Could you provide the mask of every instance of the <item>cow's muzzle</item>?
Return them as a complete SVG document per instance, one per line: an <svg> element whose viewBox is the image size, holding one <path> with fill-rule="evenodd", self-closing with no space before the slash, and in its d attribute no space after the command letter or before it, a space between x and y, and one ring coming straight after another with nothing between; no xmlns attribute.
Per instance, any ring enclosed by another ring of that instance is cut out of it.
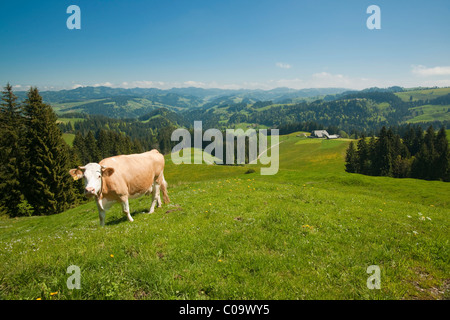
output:
<svg viewBox="0 0 450 320"><path fill-rule="evenodd" d="M86 188L85 189L85 196L90 197L90 196L94 196L96 195L95 190L94 188L90 187Z"/></svg>

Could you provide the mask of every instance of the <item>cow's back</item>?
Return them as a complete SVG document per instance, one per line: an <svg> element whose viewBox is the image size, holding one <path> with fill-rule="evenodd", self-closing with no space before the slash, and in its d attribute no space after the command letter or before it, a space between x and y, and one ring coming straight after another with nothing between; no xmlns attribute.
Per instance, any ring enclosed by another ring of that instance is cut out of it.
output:
<svg viewBox="0 0 450 320"><path fill-rule="evenodd" d="M123 155L116 156L103 159L99 164L105 167L109 167L114 168L114 172L111 176L103 177L104 189L103 187L104 196L108 198L115 198L127 195L145 194L150 189L154 180L160 175L164 168L164 157L156 150L151 150L151 151L139 154Z"/></svg>

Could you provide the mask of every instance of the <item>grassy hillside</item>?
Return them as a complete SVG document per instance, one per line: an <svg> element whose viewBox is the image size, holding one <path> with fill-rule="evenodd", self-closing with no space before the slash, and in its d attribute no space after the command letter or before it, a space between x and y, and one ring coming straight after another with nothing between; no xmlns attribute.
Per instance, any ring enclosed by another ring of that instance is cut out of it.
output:
<svg viewBox="0 0 450 320"><path fill-rule="evenodd" d="M312 140L291 134L280 140L280 170L275 176L260 176L259 165L236 166L198 165L174 165L167 156L165 175L169 185L170 204L165 204L150 215L142 212L149 209L150 199L145 197L129 201L134 223L127 222L118 204L106 213L106 227L100 228L94 201L54 216L0 220L0 299L298 299L448 299L450 278L448 243L449 231L450 184L442 182L365 176L345 173L343 160L348 140ZM381 290L369 290L365 284L369 275L365 272L369 265L378 265L381 270ZM67 290L67 267L74 264L81 268L81 290ZM256 173L244 174L250 168L255 169Z"/></svg>
<svg viewBox="0 0 450 320"><path fill-rule="evenodd" d="M423 105L417 107L411 108L412 114L417 115L407 121L407 122L412 123L422 122L437 121L450 121L450 105Z"/></svg>
<svg viewBox="0 0 450 320"><path fill-rule="evenodd" d="M430 100L446 95L450 93L450 88L434 88L432 89L416 89L408 90L403 92L399 92L395 93L396 95L404 101L410 101L410 100L412 96L412 101L423 100Z"/></svg>

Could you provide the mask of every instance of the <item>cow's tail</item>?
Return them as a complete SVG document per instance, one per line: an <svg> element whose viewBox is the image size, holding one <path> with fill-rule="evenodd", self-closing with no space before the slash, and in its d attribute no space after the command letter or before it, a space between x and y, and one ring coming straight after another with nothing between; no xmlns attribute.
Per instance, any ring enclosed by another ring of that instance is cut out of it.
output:
<svg viewBox="0 0 450 320"><path fill-rule="evenodd" d="M163 173L162 173L160 178L161 178L162 182L161 180L160 187L162 192L164 203L166 203L166 204L170 202L167 189L168 185L164 177Z"/></svg>

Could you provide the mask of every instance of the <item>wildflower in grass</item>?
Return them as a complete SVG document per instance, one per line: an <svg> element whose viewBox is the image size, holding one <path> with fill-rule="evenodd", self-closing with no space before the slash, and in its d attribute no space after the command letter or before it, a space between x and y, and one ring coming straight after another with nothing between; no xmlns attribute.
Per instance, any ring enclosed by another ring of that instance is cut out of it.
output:
<svg viewBox="0 0 450 320"><path fill-rule="evenodd" d="M413 233L415 236L419 233L417 231L413 231Z"/></svg>
<svg viewBox="0 0 450 320"><path fill-rule="evenodd" d="M50 296L56 295L59 293L57 292L52 292L51 291Z"/></svg>
<svg viewBox="0 0 450 320"><path fill-rule="evenodd" d="M213 204L209 203L210 206Z"/></svg>
<svg viewBox="0 0 450 320"><path fill-rule="evenodd" d="M220 258L218 261L219 262L223 262Z"/></svg>
<svg viewBox="0 0 450 320"><path fill-rule="evenodd" d="M382 209L379 209L380 212L382 212Z"/></svg>
<svg viewBox="0 0 450 320"><path fill-rule="evenodd" d="M421 216L419 219L419 220L424 221L425 220L425 216Z"/></svg>
<svg viewBox="0 0 450 320"><path fill-rule="evenodd" d="M407 215L408 218L413 218L409 215Z"/></svg>
<svg viewBox="0 0 450 320"><path fill-rule="evenodd" d="M42 300L42 298L40 297L35 300Z"/></svg>
<svg viewBox="0 0 450 320"><path fill-rule="evenodd" d="M425 218L431 221L431 218L429 217L427 217Z"/></svg>
<svg viewBox="0 0 450 320"><path fill-rule="evenodd" d="M111 256L109 257L114 258L114 255L112 254L109 255Z"/></svg>

